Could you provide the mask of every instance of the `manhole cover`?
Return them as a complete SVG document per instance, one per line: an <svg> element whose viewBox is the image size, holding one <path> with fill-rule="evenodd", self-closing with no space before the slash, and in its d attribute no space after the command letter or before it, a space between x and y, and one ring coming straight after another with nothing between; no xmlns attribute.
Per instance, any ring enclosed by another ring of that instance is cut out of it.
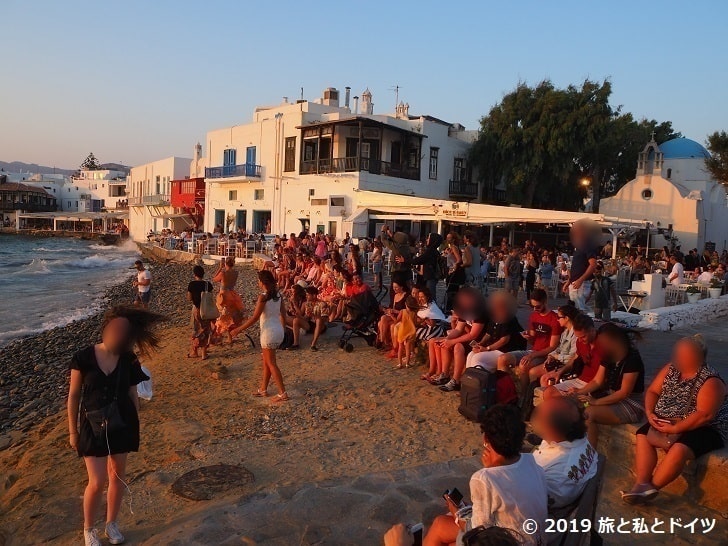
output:
<svg viewBox="0 0 728 546"><path fill-rule="evenodd" d="M255 481L254 475L247 469L241 466L225 465L221 464L197 468L188 472L178 478L172 485L172 492L181 497L196 501L203 500L210 500L217 494L223 493L246 485Z"/></svg>

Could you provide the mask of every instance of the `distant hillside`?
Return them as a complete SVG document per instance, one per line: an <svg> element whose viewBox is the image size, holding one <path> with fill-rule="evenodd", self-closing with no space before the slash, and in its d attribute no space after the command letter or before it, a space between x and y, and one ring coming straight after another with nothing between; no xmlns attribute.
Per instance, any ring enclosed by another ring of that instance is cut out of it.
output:
<svg viewBox="0 0 728 546"><path fill-rule="evenodd" d="M33 174L39 173L42 174L51 174L53 173L69 175L73 174L76 170L68 169L64 169L25 163L16 161L12 162L8 162L0 161L0 168L6 172L16 173L23 172L29 172Z"/></svg>
<svg viewBox="0 0 728 546"><path fill-rule="evenodd" d="M52 174L52 173L68 175L75 173L78 169L65 169L25 163L16 161L12 162L8 162L0 161L0 170L11 173L28 172L35 174ZM117 170L129 172L130 167L115 163L105 163L100 166L104 169Z"/></svg>

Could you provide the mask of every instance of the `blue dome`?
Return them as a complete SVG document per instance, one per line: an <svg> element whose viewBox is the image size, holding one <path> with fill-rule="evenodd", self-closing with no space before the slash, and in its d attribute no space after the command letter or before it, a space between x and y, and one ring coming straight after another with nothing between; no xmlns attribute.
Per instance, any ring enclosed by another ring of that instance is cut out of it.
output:
<svg viewBox="0 0 728 546"><path fill-rule="evenodd" d="M704 158L709 158L710 154L702 145L695 141L687 138L676 138L659 145L660 150L663 154L664 159Z"/></svg>

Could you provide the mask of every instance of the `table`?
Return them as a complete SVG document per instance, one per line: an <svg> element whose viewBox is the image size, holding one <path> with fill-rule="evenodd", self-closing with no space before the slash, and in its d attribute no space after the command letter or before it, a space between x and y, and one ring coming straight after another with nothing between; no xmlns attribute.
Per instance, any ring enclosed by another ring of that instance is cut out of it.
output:
<svg viewBox="0 0 728 546"><path fill-rule="evenodd" d="M637 301L641 302L644 298L648 296L647 292L641 291L628 290L626 293L618 294L618 298L620 301L626 312L631 312L632 308L634 308ZM629 305L625 301L625 297L629 299Z"/></svg>

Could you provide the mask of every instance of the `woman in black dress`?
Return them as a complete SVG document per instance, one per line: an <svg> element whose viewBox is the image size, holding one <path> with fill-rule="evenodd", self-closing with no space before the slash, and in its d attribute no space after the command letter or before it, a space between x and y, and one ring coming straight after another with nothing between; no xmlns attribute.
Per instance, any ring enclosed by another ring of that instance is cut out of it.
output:
<svg viewBox="0 0 728 546"><path fill-rule="evenodd" d="M125 540L116 523L125 487L124 480L127 454L139 450L139 430L137 384L147 379L133 350L135 346L144 354L158 346L158 339L151 329L152 325L162 320L162 316L140 308L116 307L105 314L101 329L101 342L81 350L72 357L68 408L70 444L85 461L89 481L85 490L83 503L84 521L84 537L86 546L101 546L94 524L101 504L104 487L108 479L106 534L111 544L121 544ZM106 427L99 427L98 422L104 422ZM99 413L105 415L100 420Z"/></svg>

